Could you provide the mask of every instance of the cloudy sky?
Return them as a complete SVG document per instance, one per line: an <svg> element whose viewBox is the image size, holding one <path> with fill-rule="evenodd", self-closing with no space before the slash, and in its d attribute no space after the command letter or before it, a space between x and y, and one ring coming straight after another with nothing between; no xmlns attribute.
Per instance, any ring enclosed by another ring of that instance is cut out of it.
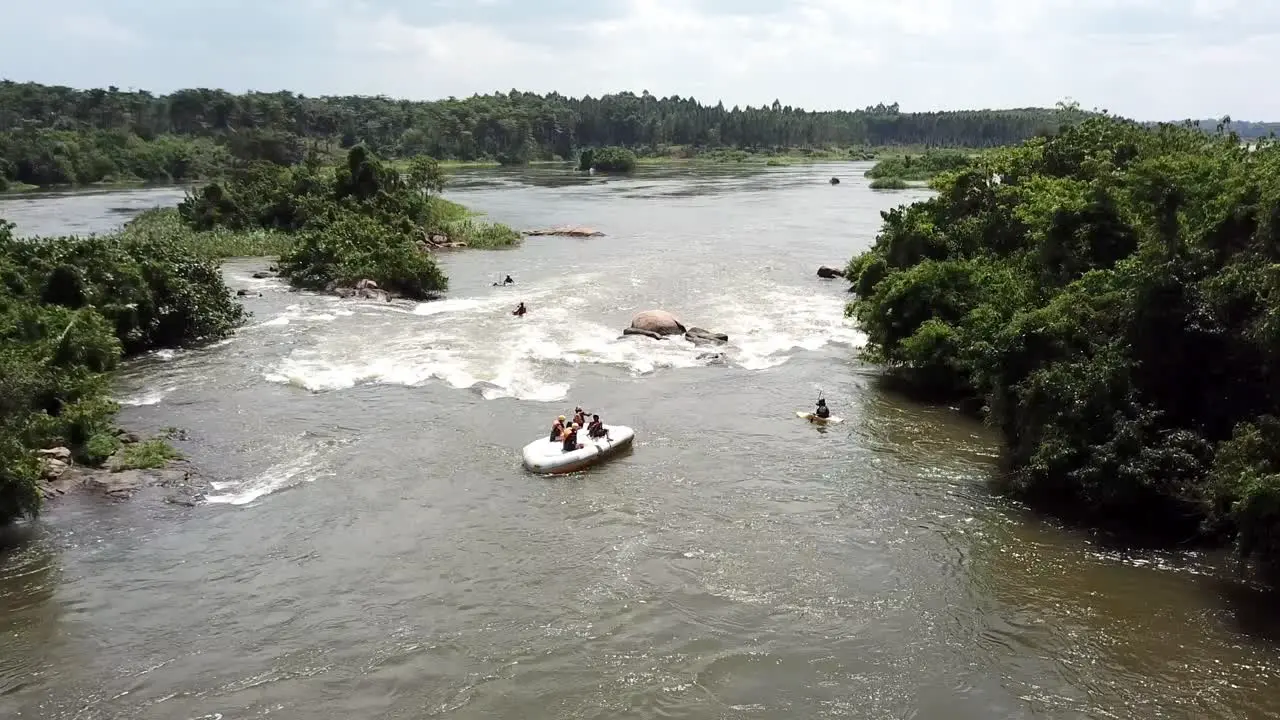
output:
<svg viewBox="0 0 1280 720"><path fill-rule="evenodd" d="M630 90L746 105L780 101L812 109L853 108L897 101L904 110L1045 106L1066 98L1140 119L1232 116L1238 119L1280 120L1280 96L1270 78L1280 63L1280 0L218 0L0 0L0 77L85 87L114 85L162 92L193 86L267 90L289 89L309 94L377 94L422 99L515 89L578 95Z"/></svg>

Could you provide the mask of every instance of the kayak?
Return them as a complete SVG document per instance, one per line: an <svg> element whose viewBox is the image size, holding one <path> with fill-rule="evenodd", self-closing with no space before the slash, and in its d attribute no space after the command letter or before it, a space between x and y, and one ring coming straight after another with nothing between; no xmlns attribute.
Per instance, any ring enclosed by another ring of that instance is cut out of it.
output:
<svg viewBox="0 0 1280 720"><path fill-rule="evenodd" d="M619 425L605 425L609 437L593 439L587 436L585 429L579 432L579 443L585 447L566 453L560 441L551 441L547 435L528 444L522 450L523 463L526 469L541 474L558 474L576 472L614 456L632 445L635 433L632 428Z"/></svg>
<svg viewBox="0 0 1280 720"><path fill-rule="evenodd" d="M800 418L805 419L812 423L825 424L838 424L843 422L843 419L835 416L834 415L824 419L817 416L813 412L796 411L796 416Z"/></svg>

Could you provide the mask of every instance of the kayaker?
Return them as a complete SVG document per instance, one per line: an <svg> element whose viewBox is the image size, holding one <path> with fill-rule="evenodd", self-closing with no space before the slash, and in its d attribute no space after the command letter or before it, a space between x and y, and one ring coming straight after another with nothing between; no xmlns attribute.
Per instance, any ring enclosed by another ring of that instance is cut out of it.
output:
<svg viewBox="0 0 1280 720"><path fill-rule="evenodd" d="M589 438L598 438L603 437L608 439L608 431L604 429L602 422L598 414L592 414L592 420L587 427Z"/></svg>
<svg viewBox="0 0 1280 720"><path fill-rule="evenodd" d="M510 284L514 284L514 281L510 275L508 274L505 278L503 282L504 285Z"/></svg>
<svg viewBox="0 0 1280 720"><path fill-rule="evenodd" d="M551 442L555 442L563 439L563 435L565 428L566 417L561 414L553 425L549 440Z"/></svg>
<svg viewBox="0 0 1280 720"><path fill-rule="evenodd" d="M825 399L820 398L817 402L817 407L815 412L815 416L822 419L826 419L830 417L830 411L825 402Z"/></svg>
<svg viewBox="0 0 1280 720"><path fill-rule="evenodd" d="M520 302L517 308L513 312L512 314L518 317L522 317L527 311L524 303Z"/></svg>
<svg viewBox="0 0 1280 720"><path fill-rule="evenodd" d="M578 443L577 432L580 426L576 424L570 424L566 426L563 435L563 452L571 452L584 447L584 444Z"/></svg>

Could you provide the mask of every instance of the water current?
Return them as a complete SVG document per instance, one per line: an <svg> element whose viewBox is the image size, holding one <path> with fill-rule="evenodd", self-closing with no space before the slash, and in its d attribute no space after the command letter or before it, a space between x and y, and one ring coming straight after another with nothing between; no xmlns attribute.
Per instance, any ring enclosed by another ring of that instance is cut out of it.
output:
<svg viewBox="0 0 1280 720"><path fill-rule="evenodd" d="M189 431L181 449L216 482L208 503L192 508L74 496L52 503L39 521L5 530L0 551L0 717L57 719L416 718L1264 718L1280 714L1280 654L1274 600L1240 581L1218 557L1185 554L1120 553L1000 502L987 492L997 438L949 409L914 405L887 392L857 354L864 337L842 314L848 284L815 278L819 264L840 265L874 239L883 209L926 196L924 191L881 193L868 189L863 163L760 169L647 169L629 178L583 178L558 168L458 172L448 196L519 228L584 223L607 234L597 238L531 238L515 250L458 252L441 257L452 284L447 299L423 304L342 301L251 278L266 262L240 259L224 266L231 287L249 289L250 324L214 347L152 355L131 363L118 383L124 423L145 432L176 425ZM638 431L632 453L580 474L551 480L523 472L518 451L576 403ZM26 235L108 231L145 207L173 203L181 189L8 197L0 209ZM690 343L618 336L633 313L651 307L731 337L718 362ZM820 429L795 418L820 392L845 423ZM531 310L523 320L509 314L519 300ZM510 273L514 287L492 286Z"/></svg>

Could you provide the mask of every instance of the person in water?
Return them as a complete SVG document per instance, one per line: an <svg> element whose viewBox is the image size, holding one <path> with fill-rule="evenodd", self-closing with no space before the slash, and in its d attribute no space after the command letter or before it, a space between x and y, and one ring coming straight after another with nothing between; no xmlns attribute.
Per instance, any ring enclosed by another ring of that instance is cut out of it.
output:
<svg viewBox="0 0 1280 720"><path fill-rule="evenodd" d="M603 437L609 440L609 433L604 427L599 415L593 413L592 420L587 427L589 438L598 438Z"/></svg>
<svg viewBox="0 0 1280 720"><path fill-rule="evenodd" d="M514 284L514 281L510 275L508 274L505 278L503 282L504 285L509 284Z"/></svg>
<svg viewBox="0 0 1280 720"><path fill-rule="evenodd" d="M564 452L571 452L583 448L584 444L578 442L578 438L577 434L580 426L576 424L570 424L565 427L562 439L563 444L562 447Z"/></svg>
<svg viewBox="0 0 1280 720"><path fill-rule="evenodd" d="M521 317L526 314L527 310L524 303L520 302L518 306L512 314L516 316Z"/></svg>
<svg viewBox="0 0 1280 720"><path fill-rule="evenodd" d="M566 417L561 414L555 422L552 427L549 439L550 442L554 442L562 440L565 429Z"/></svg>
<svg viewBox="0 0 1280 720"><path fill-rule="evenodd" d="M831 413L825 402L825 399L820 398L817 402L817 407L815 413L814 413L816 417L824 419L829 418Z"/></svg>

